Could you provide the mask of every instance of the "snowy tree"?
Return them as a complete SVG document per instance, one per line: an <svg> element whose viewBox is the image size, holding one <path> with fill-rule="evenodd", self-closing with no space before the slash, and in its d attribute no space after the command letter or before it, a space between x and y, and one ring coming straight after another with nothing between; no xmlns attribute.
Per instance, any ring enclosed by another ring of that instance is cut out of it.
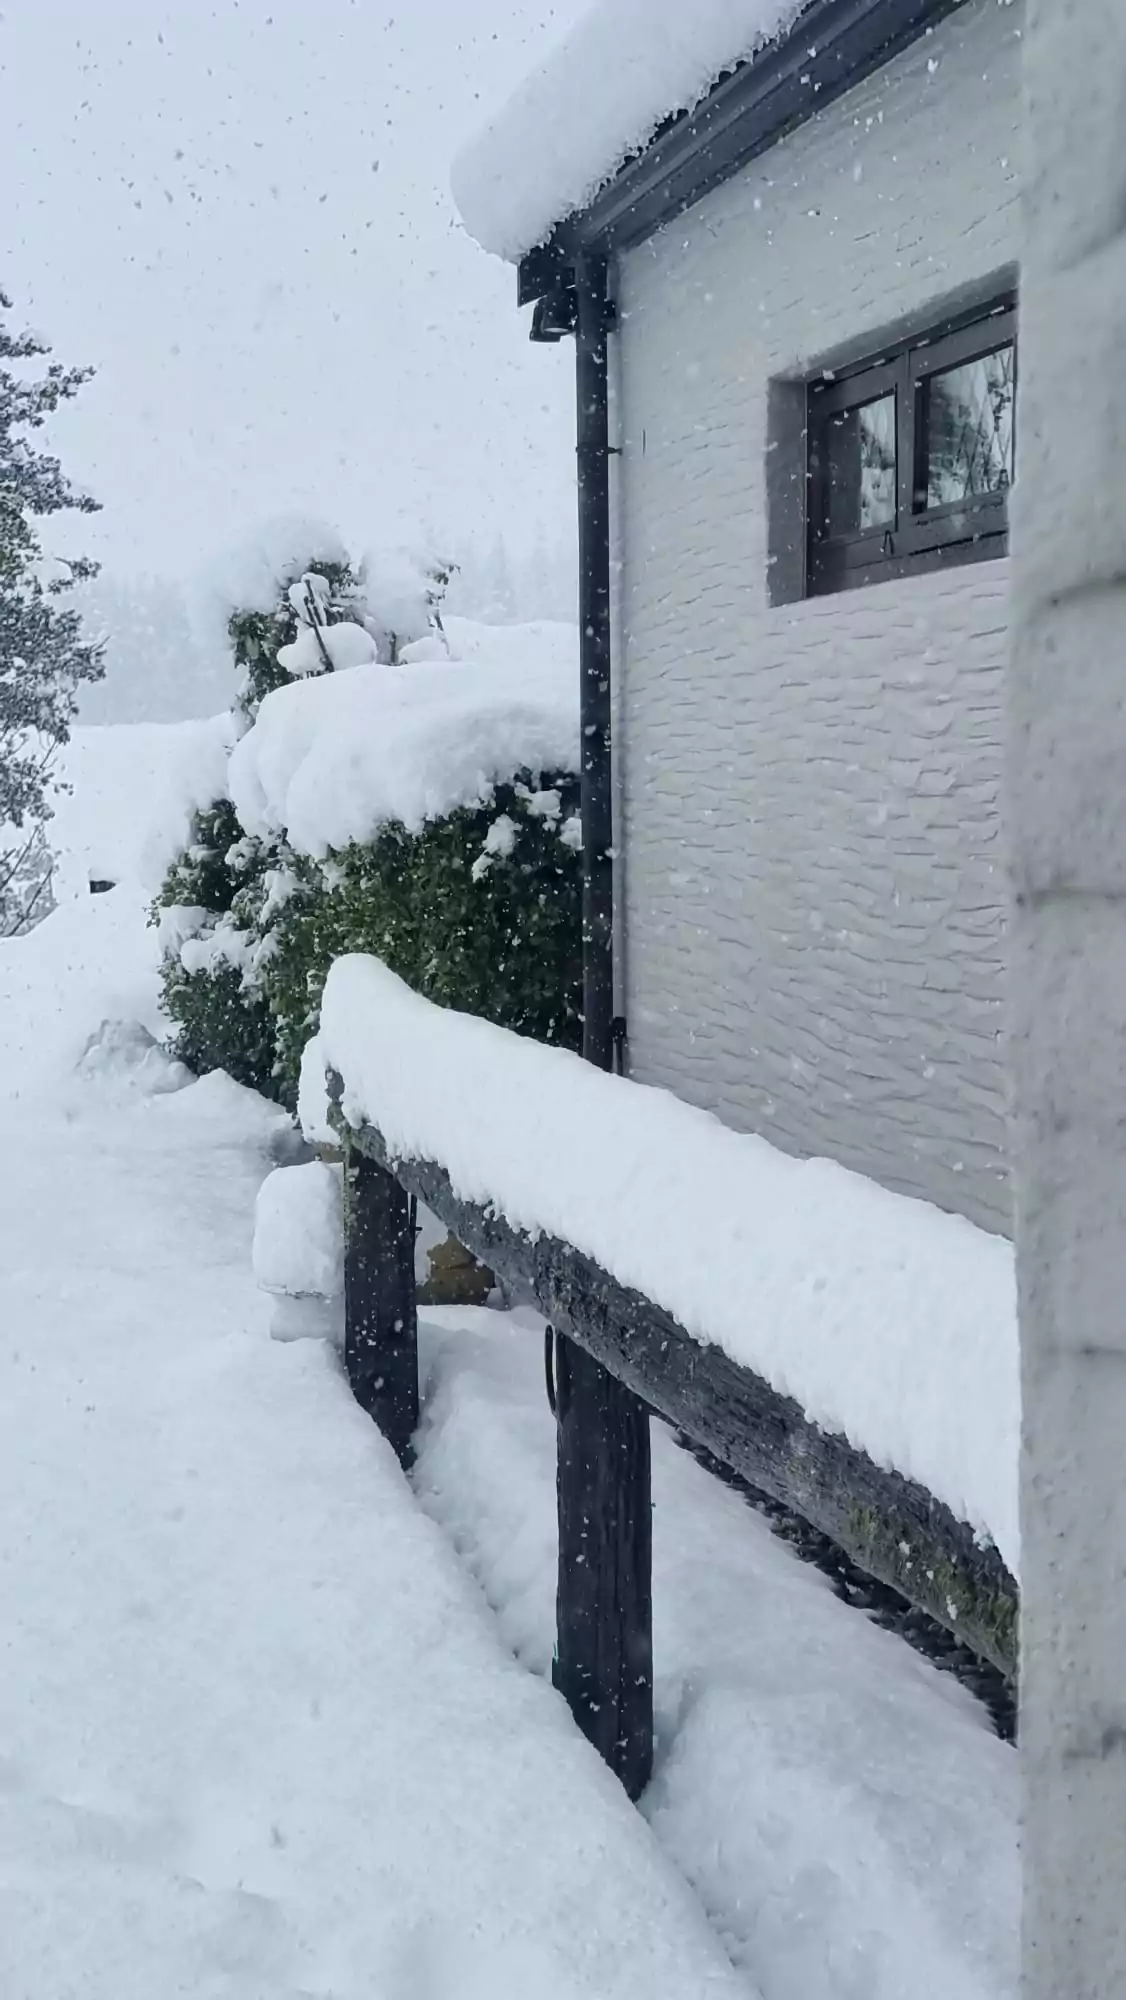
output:
<svg viewBox="0 0 1126 2000"><path fill-rule="evenodd" d="M44 370L35 365L51 351L36 335L13 333L0 319L0 936L16 934L41 914L51 883L44 831L50 816L51 767L56 750L67 741L80 686L102 674L101 648L83 638L79 614L59 602L64 591L95 574L96 566L84 558L57 566L48 576L36 522L66 510L95 511L98 503L73 489L56 457L39 448L34 436L63 402L73 397L92 371L49 362ZM11 301L0 291L0 312L11 312Z"/></svg>

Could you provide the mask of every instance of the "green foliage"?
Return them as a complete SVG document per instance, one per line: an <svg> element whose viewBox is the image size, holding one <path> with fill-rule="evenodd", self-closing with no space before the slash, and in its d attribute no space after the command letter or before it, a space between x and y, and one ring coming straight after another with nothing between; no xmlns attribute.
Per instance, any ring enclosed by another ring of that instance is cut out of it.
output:
<svg viewBox="0 0 1126 2000"><path fill-rule="evenodd" d="M293 643L303 622L288 598L288 586L302 575L301 565L296 564L280 581L277 600L273 611L245 610L234 612L228 622L228 633L239 677L240 705L246 715L252 719L265 696L293 679L276 658L281 647ZM362 585L349 564L319 561L311 567L328 585L328 593L324 603L325 622L362 621Z"/></svg>
<svg viewBox="0 0 1126 2000"><path fill-rule="evenodd" d="M306 864L271 933L272 947L262 967L263 987L277 1023L277 1054L282 1092L293 1098L303 1046L315 1028L325 979L332 960L348 952L371 952L426 997L546 1042L577 1048L581 1040L581 865L577 852L560 839L559 826L528 811L529 788L499 787L493 807L462 809L412 835L397 825L387 826L370 846L350 846L334 858L327 874ZM487 836L501 814L518 828L511 855L497 857L473 879Z"/></svg>
<svg viewBox="0 0 1126 2000"><path fill-rule="evenodd" d="M177 1026L176 1053L198 1073L218 1067L292 1107L295 1103L302 1049L317 1026L323 986L333 960L348 952L372 952L425 996L546 1042L578 1049L581 1041L581 863L577 851L560 834L574 799L562 781L560 815L546 818L533 809L531 786L516 783L499 788L492 806L460 810L413 833L391 824L368 846L351 845L324 864L295 859L241 836L230 806L217 806L197 818L192 846L170 873L153 917L170 908L180 926L164 960L163 1003ZM204 964L185 969L178 946L185 928L191 939L219 948ZM485 846L499 819L511 823L511 852L491 854Z"/></svg>
<svg viewBox="0 0 1126 2000"><path fill-rule="evenodd" d="M221 800L194 817L191 844L170 868L152 915L156 923L166 910L180 914L175 943L165 950L162 962L162 997L165 1010L176 1025L175 1054L199 1075L222 1067L238 1081L274 1094L275 1022L264 997L246 977L244 967L218 959L203 969L186 970L180 955L180 940L228 935L241 945L241 930L234 912L240 897L254 894L253 886L263 874L267 862L259 843L244 836L231 803Z"/></svg>
<svg viewBox="0 0 1126 2000"><path fill-rule="evenodd" d="M195 818L190 845L169 871L152 917L166 925L163 973L164 1006L177 1027L176 1052L197 1073L217 1067L291 1106L295 1103L301 1053L317 1023L325 979L332 961L347 952L372 952L427 997L550 1043L578 1048L581 1038L581 861L574 842L577 784L525 774L498 788L489 804L457 811L414 832L388 824L369 845L352 845L320 864L295 856L282 839L265 843L244 835L230 803L219 801ZM275 610L236 613L229 628L248 718L266 694L290 680L276 653L295 638L301 622L288 599L288 583L304 574L298 567L280 582ZM363 615L361 584L344 565L318 565L318 601L304 622L328 625ZM437 566L429 576L425 609L434 620L447 573ZM398 646L393 633L385 638L392 656Z"/></svg>
<svg viewBox="0 0 1126 2000"><path fill-rule="evenodd" d="M455 565L443 559L433 559L418 578L418 603L412 609L400 603L395 617L406 610L409 620L406 631L391 629L386 613L380 615L378 578L370 586L366 574L347 563L319 559L306 567L295 561L280 578L273 610L237 610L228 621L228 633L239 678L241 708L251 720L266 695L293 679L278 659L280 649L294 642L303 627L324 628L349 621L365 627L381 660L397 661L401 645L422 635L427 628L441 631L440 605ZM305 615L300 615L290 599L290 586L311 574L317 582L316 596L305 594ZM326 657L323 670L332 670Z"/></svg>
<svg viewBox="0 0 1126 2000"><path fill-rule="evenodd" d="M0 938L20 934L49 909L51 864L46 830L51 817L52 766L56 751L68 741L82 685L100 679L104 670L101 645L83 636L79 613L62 601L73 585L91 579L98 566L84 557L54 564L50 581L45 574L39 523L67 512L97 512L97 501L72 487L57 457L42 448L40 434L60 407L76 395L91 373L46 360L50 348L34 334L13 332L4 319L11 302L0 289Z"/></svg>
<svg viewBox="0 0 1126 2000"><path fill-rule="evenodd" d="M178 913L174 935L170 935L162 959L162 996L165 1010L176 1025L175 1051L197 1074L222 1067L241 1082L275 1095L284 1087L275 1073L275 1021L252 962L247 961L254 915L262 906L261 885L276 857L272 849L244 835L231 804L222 799L194 817L190 845L171 867L151 916L159 924L164 911ZM292 680L276 656L310 620L301 617L290 599L290 585L311 572L324 581L309 604L309 614L324 625L363 618L362 585L348 564L320 561L306 569L296 560L279 578L273 610L235 611L227 626L239 683L239 707L251 722L266 694ZM180 947L202 943L217 947L208 962L183 961Z"/></svg>
<svg viewBox="0 0 1126 2000"><path fill-rule="evenodd" d="M222 799L194 816L190 846L172 864L158 900L158 908L176 905L199 906L217 914L228 913L241 882L231 853L243 836L233 805Z"/></svg>
<svg viewBox="0 0 1126 2000"><path fill-rule="evenodd" d="M246 991L240 969L224 964L188 974L171 958L165 962L162 991L165 1009L176 1024L173 1052L198 1075L222 1068L237 1081L274 1098L284 1095L275 1071L275 1020L262 995Z"/></svg>

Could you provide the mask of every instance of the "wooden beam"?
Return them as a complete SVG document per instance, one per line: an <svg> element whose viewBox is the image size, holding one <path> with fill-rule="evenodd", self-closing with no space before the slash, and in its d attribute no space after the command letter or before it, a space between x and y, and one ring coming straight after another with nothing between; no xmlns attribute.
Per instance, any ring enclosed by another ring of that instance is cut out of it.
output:
<svg viewBox="0 0 1126 2000"><path fill-rule="evenodd" d="M586 1736L616 1773L632 1800L639 1798L651 1775L653 1748L652 1589L652 1533L649 1410L579 1344L559 1335L554 1349L558 1451L557 1481L559 1549L556 1651L552 1677Z"/></svg>
<svg viewBox="0 0 1126 2000"><path fill-rule="evenodd" d="M916 1482L880 1467L843 1437L811 1424L798 1404L718 1348L696 1342L672 1315L623 1285L582 1253L551 1237L526 1237L490 1210L458 1199L443 1168L433 1163L393 1159L378 1131L368 1125L348 1136L363 1156L386 1167L507 1283L514 1296L533 1305L671 1425L828 1536L867 1572L892 1587L1010 1677L1017 1664L1017 1586L998 1552Z"/></svg>
<svg viewBox="0 0 1126 2000"><path fill-rule="evenodd" d="M372 1416L405 1465L410 1462L419 1416L416 1301L414 1264L415 1244L407 1190L381 1163L349 1144L345 1153L345 1365L356 1400Z"/></svg>

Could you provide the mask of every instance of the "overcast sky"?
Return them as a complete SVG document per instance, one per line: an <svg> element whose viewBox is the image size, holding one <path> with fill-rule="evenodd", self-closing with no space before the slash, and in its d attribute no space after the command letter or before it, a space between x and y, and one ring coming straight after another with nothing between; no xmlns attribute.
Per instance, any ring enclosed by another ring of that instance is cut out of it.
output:
<svg viewBox="0 0 1126 2000"><path fill-rule="evenodd" d="M145 0L0 0L0 283L16 300L16 317L48 335L63 360L95 363L99 373L58 433L69 469L104 501L104 515L83 524L83 540L115 570L190 575L272 512L309 511L367 543L407 522L445 538L503 532L517 545L572 532L571 348L529 347L510 269L483 255L461 232L447 189L450 155L544 48L585 9L582 0Z"/></svg>

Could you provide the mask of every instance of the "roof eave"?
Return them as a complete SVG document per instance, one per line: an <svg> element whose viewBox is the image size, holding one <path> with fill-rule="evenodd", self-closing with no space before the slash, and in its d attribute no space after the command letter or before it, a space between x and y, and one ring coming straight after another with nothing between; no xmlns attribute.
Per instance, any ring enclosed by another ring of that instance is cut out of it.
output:
<svg viewBox="0 0 1126 2000"><path fill-rule="evenodd" d="M812 0L785 37L770 44L719 82L694 110L678 118L617 173L584 209L559 223L548 243L526 254L518 265L518 302L524 305L552 290L563 270L581 255L606 255L639 243L892 58L965 0Z"/></svg>

